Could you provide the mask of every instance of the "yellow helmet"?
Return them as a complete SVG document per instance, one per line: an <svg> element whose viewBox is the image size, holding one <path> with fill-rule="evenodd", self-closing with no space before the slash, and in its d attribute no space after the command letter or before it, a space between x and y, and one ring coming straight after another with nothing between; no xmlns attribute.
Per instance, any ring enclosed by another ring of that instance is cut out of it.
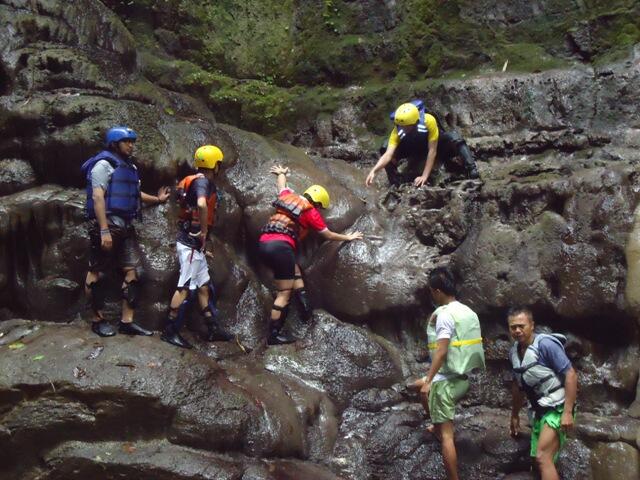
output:
<svg viewBox="0 0 640 480"><path fill-rule="evenodd" d="M404 103L398 107L395 113L394 117L394 121L396 125L401 126L406 126L415 125L419 120L419 111L417 107L412 103Z"/></svg>
<svg viewBox="0 0 640 480"><path fill-rule="evenodd" d="M304 195L307 195L312 201L312 202L321 204L324 209L329 208L330 199L329 195L326 189L319 185L311 185L306 191L305 189Z"/></svg>
<svg viewBox="0 0 640 480"><path fill-rule="evenodd" d="M219 162L222 162L223 158L223 154L221 150L216 146L210 145L206 145L198 148L195 153L194 158L195 167L198 168L215 169Z"/></svg>

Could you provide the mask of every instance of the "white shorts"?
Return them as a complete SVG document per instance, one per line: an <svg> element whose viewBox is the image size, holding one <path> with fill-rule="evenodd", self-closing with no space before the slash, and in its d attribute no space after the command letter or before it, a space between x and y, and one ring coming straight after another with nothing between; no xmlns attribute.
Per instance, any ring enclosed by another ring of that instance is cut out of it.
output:
<svg viewBox="0 0 640 480"><path fill-rule="evenodd" d="M184 287L188 283L189 290L194 290L208 283L210 279L206 257L204 252L191 248L180 243L177 243L177 254L180 265L180 274L178 282L178 288Z"/></svg>

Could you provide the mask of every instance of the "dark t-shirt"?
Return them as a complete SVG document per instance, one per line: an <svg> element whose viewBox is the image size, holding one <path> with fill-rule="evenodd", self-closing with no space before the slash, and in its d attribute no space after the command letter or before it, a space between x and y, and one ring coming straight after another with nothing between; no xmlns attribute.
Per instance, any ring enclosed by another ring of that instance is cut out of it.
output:
<svg viewBox="0 0 640 480"><path fill-rule="evenodd" d="M193 180L189 187L186 197L187 204L192 208L197 210L197 199L201 197L209 198L212 194L216 193L216 188L214 183L209 181L206 177L200 177ZM189 235L189 231L185 229L182 225L179 225L177 235L177 242L181 243L189 247L198 249L202 247L198 236Z"/></svg>
<svg viewBox="0 0 640 480"><path fill-rule="evenodd" d="M539 363L551 369L563 377L571 366L571 363L565 352L564 348L562 347L556 342L548 338L542 338L538 345L539 355L538 359Z"/></svg>

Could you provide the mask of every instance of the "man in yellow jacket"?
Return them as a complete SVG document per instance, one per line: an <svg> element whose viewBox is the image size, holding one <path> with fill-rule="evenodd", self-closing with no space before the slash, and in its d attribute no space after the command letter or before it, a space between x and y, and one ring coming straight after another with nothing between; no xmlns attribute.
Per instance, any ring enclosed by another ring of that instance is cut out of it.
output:
<svg viewBox="0 0 640 480"><path fill-rule="evenodd" d="M454 432L453 421L456 403L465 395L469 388L468 373L475 369L485 369L485 362L479 320L476 314L467 306L457 301L455 279L450 270L441 267L433 270L429 277L429 288L432 299L438 307L430 317L427 328L427 334L432 363L426 376L418 380L415 385L420 388L420 393L427 404L433 425L433 430L440 442L448 480L458 480L457 463L457 455L454 442Z"/></svg>

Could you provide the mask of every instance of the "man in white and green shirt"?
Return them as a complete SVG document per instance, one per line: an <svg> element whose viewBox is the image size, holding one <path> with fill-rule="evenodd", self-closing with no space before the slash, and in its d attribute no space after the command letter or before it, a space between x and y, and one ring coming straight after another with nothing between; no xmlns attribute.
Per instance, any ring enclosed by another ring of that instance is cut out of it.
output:
<svg viewBox="0 0 640 480"><path fill-rule="evenodd" d="M429 277L429 286L431 297L438 307L430 317L427 327L427 334L432 362L427 375L416 382L416 386L420 387L420 393L426 401L434 428L434 432L441 443L446 472L448 480L458 480L456 449L455 451L453 421L456 403L465 395L469 387L467 374L474 369L485 369L485 362L479 321L476 314L468 307L456 300L456 287L453 275L448 269L440 267L433 270Z"/></svg>

